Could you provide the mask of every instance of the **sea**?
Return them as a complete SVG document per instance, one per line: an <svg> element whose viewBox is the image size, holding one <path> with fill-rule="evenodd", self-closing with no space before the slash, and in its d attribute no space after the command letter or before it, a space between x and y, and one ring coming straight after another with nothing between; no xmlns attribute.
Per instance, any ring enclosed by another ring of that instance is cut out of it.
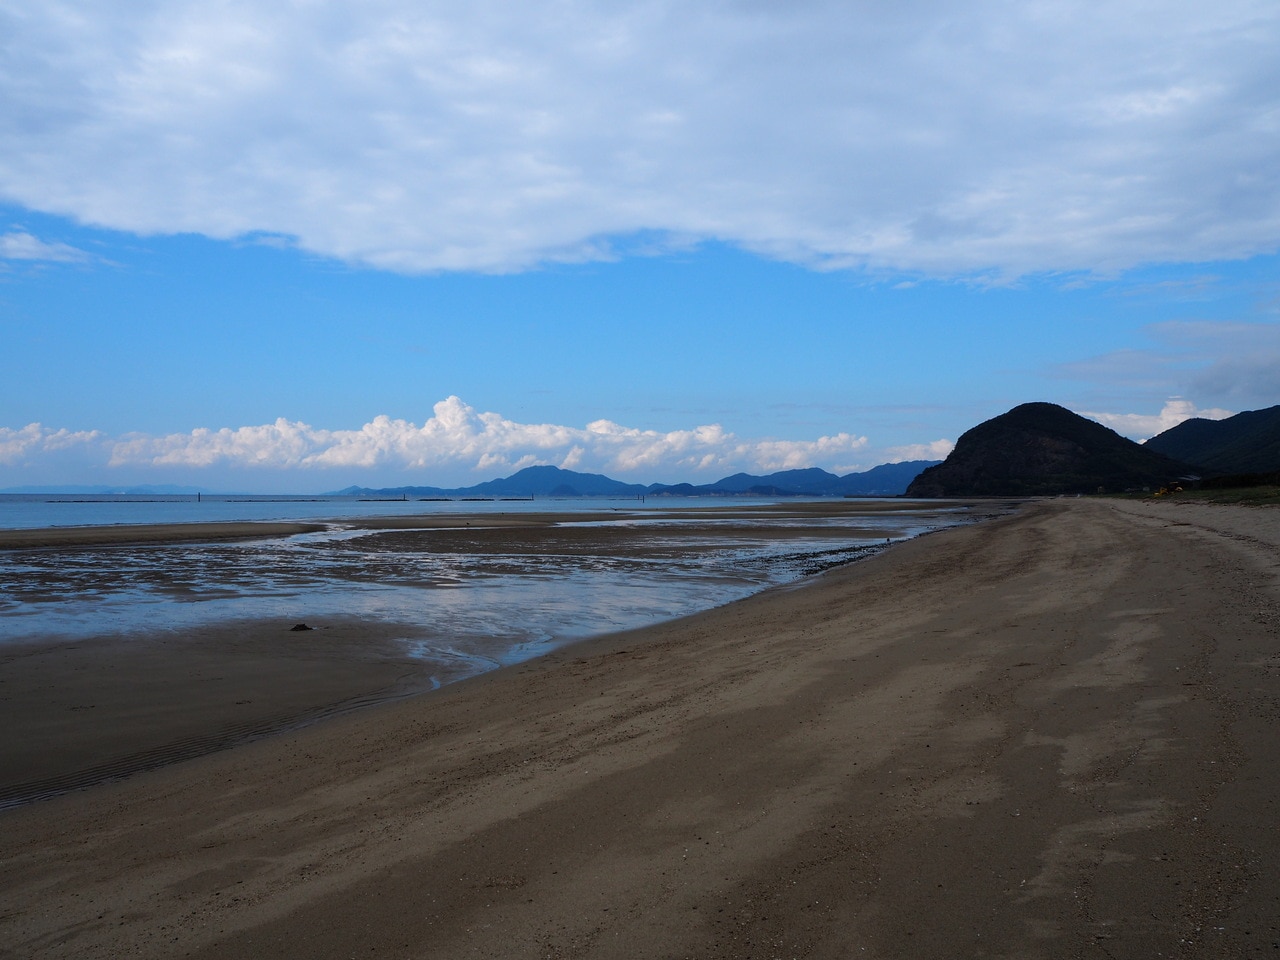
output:
<svg viewBox="0 0 1280 960"><path fill-rule="evenodd" d="M395 625L401 655L421 665L425 686L432 687L539 655L574 640L651 624L704 610L866 555L892 542L967 520L963 510L873 512L855 520L836 518L816 537L811 519L802 524L764 520L752 531L737 523L732 536L709 536L705 507L731 504L737 514L776 499L636 498L415 500L324 496L0 494L0 529L31 529L94 525L287 520L324 522L323 531L245 540L0 550L0 644L61 642L182 633L215 622L276 620L321 624L338 617ZM593 513L589 524L628 527L646 549L610 550L595 546L546 553L526 546L512 552L435 548L430 537L361 530L361 519L449 514L564 513L568 525L584 510ZM681 526L680 508L699 508L699 522Z"/></svg>
<svg viewBox="0 0 1280 960"><path fill-rule="evenodd" d="M240 521L332 520L338 521L387 516L414 516L436 513L570 512L598 509L637 509L706 503L705 498L631 498L623 499L601 498L459 498L435 499L358 497L325 495L99 494L0 494L0 529L36 529L65 526ZM743 504L767 502L742 499Z"/></svg>

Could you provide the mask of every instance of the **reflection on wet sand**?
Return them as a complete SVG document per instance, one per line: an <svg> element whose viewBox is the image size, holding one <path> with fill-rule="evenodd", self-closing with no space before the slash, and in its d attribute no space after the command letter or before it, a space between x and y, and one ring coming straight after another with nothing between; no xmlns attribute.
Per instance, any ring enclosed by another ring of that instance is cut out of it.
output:
<svg viewBox="0 0 1280 960"><path fill-rule="evenodd" d="M391 518L384 529L337 525L284 537L202 542L129 542L127 527L112 530L120 543L10 549L0 553L0 636L9 641L123 635L152 630L194 629L230 619L313 618L356 615L379 621L422 625L413 638L418 648L433 639L465 648L478 632L486 642L509 631L517 644L531 636L577 638L706 608L862 555L867 548L955 522L964 515L934 509L858 510L836 501L817 514L811 504L738 513L712 509L644 517L598 514L509 517L489 515L436 518ZM449 588L465 588L465 598L445 594Z"/></svg>
<svg viewBox="0 0 1280 960"><path fill-rule="evenodd" d="M176 542L167 534L151 542L134 542L128 530L116 529L116 543L0 549L0 720L10 734L0 757L0 802L51 791L199 753L347 708L433 689L548 652L565 643L695 613L867 554L887 542L972 518L971 513L935 505L886 507L836 501L740 511L713 509L638 517L613 513L504 517L395 518L255 539ZM86 723L111 735L83 738ZM73 746L79 738L96 746L86 751ZM315 630L290 632L300 620Z"/></svg>

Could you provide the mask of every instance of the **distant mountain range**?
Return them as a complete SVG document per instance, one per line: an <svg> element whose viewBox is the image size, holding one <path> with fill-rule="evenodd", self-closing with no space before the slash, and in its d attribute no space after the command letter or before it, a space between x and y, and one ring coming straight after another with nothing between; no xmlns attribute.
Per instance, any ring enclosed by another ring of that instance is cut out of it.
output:
<svg viewBox="0 0 1280 960"><path fill-rule="evenodd" d="M332 494L341 496L443 498L491 497L496 498L561 497L722 496L899 496L920 472L939 461L910 461L877 466L868 471L840 476L818 468L784 471L762 476L740 473L709 484L629 484L598 474L581 473L552 466L536 466L523 469L512 475L463 488L443 488L428 486L407 486L388 488L349 487Z"/></svg>

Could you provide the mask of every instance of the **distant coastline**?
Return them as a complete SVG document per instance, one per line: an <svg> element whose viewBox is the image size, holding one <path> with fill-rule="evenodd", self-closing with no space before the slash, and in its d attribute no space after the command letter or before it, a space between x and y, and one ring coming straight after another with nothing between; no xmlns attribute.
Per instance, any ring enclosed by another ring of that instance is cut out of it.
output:
<svg viewBox="0 0 1280 960"><path fill-rule="evenodd" d="M525 468L512 475L465 487L448 488L428 485L385 487L349 486L340 490L317 493L282 494L216 491L201 487L170 485L29 485L0 489L0 495L175 497L242 497L264 500L273 496L284 499L349 497L360 498L442 500L465 498L517 498L544 497L560 498L664 496L692 497L709 496L821 497L826 496L899 496L921 471L941 461L923 460L882 464L865 471L840 476L818 468L787 470L764 475L735 474L711 483L639 484L619 481L600 474L588 474L546 465Z"/></svg>
<svg viewBox="0 0 1280 960"><path fill-rule="evenodd" d="M906 461L880 465L869 470L840 476L818 468L787 470L764 475L738 473L711 483L639 484L621 482L600 474L581 473L552 466L538 466L526 468L510 476L462 488L445 488L430 486L409 486L373 488L354 486L334 491L335 495L355 496L462 497L532 497L657 496L690 497L714 496L799 497L853 496L897 496L903 494L909 485L921 472L940 461Z"/></svg>

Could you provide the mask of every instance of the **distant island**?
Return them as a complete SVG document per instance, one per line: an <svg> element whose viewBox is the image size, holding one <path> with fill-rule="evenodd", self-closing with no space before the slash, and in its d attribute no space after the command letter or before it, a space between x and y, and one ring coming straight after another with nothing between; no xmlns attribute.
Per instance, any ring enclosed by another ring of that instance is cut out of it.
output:
<svg viewBox="0 0 1280 960"><path fill-rule="evenodd" d="M783 471L761 476L739 473L709 484L630 484L599 474L581 473L549 465L528 467L510 476L462 488L443 488L431 486L405 486L386 488L351 486L328 494L335 496L438 498L621 497L730 497L753 496L778 497L883 497L900 496L921 471L940 462L923 460L884 464L867 471L840 476L818 468Z"/></svg>

